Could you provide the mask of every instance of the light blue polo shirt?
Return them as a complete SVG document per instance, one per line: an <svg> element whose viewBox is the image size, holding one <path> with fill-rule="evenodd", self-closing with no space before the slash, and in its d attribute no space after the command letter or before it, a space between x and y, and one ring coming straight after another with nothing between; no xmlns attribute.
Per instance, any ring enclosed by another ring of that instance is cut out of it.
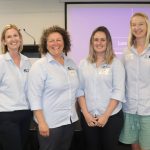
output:
<svg viewBox="0 0 150 150"><path fill-rule="evenodd" d="M29 109L29 104L27 100L27 79L29 70L31 66L29 59L25 56L21 54L20 53L21 57L20 68L17 66L15 64L10 56L10 55L8 52L5 54L0 55L0 112L14 111L17 110L25 110Z"/></svg>
<svg viewBox="0 0 150 150"><path fill-rule="evenodd" d="M139 55L134 47L132 47L130 51L128 49L124 54L123 59L124 67L125 65L126 77L126 92L125 96L127 101L128 102L123 105L123 110L127 113L142 115L150 115L150 45L140 54Z"/></svg>
<svg viewBox="0 0 150 150"><path fill-rule="evenodd" d="M75 104L76 102L76 94L79 83L77 72L77 68L74 62L70 59L64 55L64 65L59 64L48 52L44 57L34 63L31 69L29 74L28 95L32 110L43 110L44 116L49 127L50 128L54 128L69 124L78 120Z"/></svg>
<svg viewBox="0 0 150 150"><path fill-rule="evenodd" d="M92 63L94 64L88 62L86 58L80 62L79 69L80 84L80 88L78 91L78 96L82 96L85 95L87 107L88 111L93 115L102 115L105 111L110 101L110 99L115 99L119 101L118 105L113 112L112 115L115 114L121 110L122 106L122 102L125 102L124 97L125 73L124 68L121 62L116 58L114 58L112 64L103 64L98 67L97 68L95 63Z"/></svg>

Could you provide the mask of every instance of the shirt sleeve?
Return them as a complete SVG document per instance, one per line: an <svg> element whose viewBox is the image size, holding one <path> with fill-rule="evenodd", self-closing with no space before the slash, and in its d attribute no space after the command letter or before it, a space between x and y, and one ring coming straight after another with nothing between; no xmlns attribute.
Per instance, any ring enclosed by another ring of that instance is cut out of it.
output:
<svg viewBox="0 0 150 150"><path fill-rule="evenodd" d="M84 84L85 86L83 74L82 70L83 72L82 65L83 67L83 62L80 62L78 70L79 82L79 87L77 91L77 97L84 96Z"/></svg>
<svg viewBox="0 0 150 150"><path fill-rule="evenodd" d="M46 67L42 67L42 65L37 62L37 63L35 62L31 68L29 73L28 82L28 97L30 104L31 110L35 110L42 109L42 94L44 89L44 85L46 73L45 73L43 68L44 68Z"/></svg>
<svg viewBox="0 0 150 150"><path fill-rule="evenodd" d="M2 56L0 56L0 71L1 69L0 74L0 84L1 84L4 73L3 74L4 68L4 64L3 63Z"/></svg>
<svg viewBox="0 0 150 150"><path fill-rule="evenodd" d="M113 64L112 68L113 70L113 76L112 85L113 83L112 88L113 86L112 90L112 93L111 98L114 99L119 100L117 101L125 102L125 70L123 64L118 60L116 60Z"/></svg>

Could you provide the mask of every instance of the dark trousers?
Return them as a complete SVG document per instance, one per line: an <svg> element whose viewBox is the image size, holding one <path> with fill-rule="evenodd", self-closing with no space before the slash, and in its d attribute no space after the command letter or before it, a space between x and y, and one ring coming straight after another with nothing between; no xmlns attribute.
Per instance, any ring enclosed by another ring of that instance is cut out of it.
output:
<svg viewBox="0 0 150 150"><path fill-rule="evenodd" d="M89 127L86 122L82 113L81 114L81 124L83 131L84 136L85 138L86 150L117 150L118 140L120 133L121 130L123 125L123 115L122 111L121 111L116 114L110 117L107 123L103 128L101 127Z"/></svg>
<svg viewBox="0 0 150 150"><path fill-rule="evenodd" d="M1 149L4 150L26 150L27 138L28 136L30 123L32 114L30 110L17 110L19 111L7 112L0 112L0 141Z"/></svg>
<svg viewBox="0 0 150 150"><path fill-rule="evenodd" d="M66 125L56 128L50 129L50 136L48 137L44 137L40 135L38 135L39 140L40 150L69 150L73 136L74 133L75 123L71 123L73 124Z"/></svg>

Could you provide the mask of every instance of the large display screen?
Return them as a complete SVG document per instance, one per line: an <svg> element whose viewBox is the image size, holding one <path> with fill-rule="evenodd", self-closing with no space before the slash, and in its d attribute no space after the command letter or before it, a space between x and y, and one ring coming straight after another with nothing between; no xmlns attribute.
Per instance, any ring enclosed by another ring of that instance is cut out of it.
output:
<svg viewBox="0 0 150 150"><path fill-rule="evenodd" d="M71 51L69 54L76 62L78 64L80 60L86 57L87 57L89 50L89 41L92 31L99 26L106 26L109 30L111 34L113 42L113 47L115 52L118 57L120 57L123 51L127 44L127 39L129 31L129 25L130 17L136 12L141 12L146 13L149 17L150 19L150 2L142 3L103 3L97 2L99 3L66 3L65 6L65 11L66 15L65 18L66 28L69 32L70 33L72 46Z"/></svg>

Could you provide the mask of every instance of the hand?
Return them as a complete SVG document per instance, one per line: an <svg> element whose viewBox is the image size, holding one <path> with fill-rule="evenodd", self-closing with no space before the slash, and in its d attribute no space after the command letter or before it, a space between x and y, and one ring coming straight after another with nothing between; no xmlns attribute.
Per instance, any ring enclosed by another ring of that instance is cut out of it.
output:
<svg viewBox="0 0 150 150"><path fill-rule="evenodd" d="M104 114L98 117L98 119L97 123L98 121L97 126L102 127L104 127L107 122L109 118L109 116L108 116Z"/></svg>
<svg viewBox="0 0 150 150"><path fill-rule="evenodd" d="M40 135L44 137L48 137L49 135L49 128L47 124L48 123L42 122L44 123L39 123L39 125L38 126Z"/></svg>
<svg viewBox="0 0 150 150"><path fill-rule="evenodd" d="M88 125L88 126L93 127L97 126L97 118L93 117L90 113L86 113L88 114L84 115L86 121Z"/></svg>

